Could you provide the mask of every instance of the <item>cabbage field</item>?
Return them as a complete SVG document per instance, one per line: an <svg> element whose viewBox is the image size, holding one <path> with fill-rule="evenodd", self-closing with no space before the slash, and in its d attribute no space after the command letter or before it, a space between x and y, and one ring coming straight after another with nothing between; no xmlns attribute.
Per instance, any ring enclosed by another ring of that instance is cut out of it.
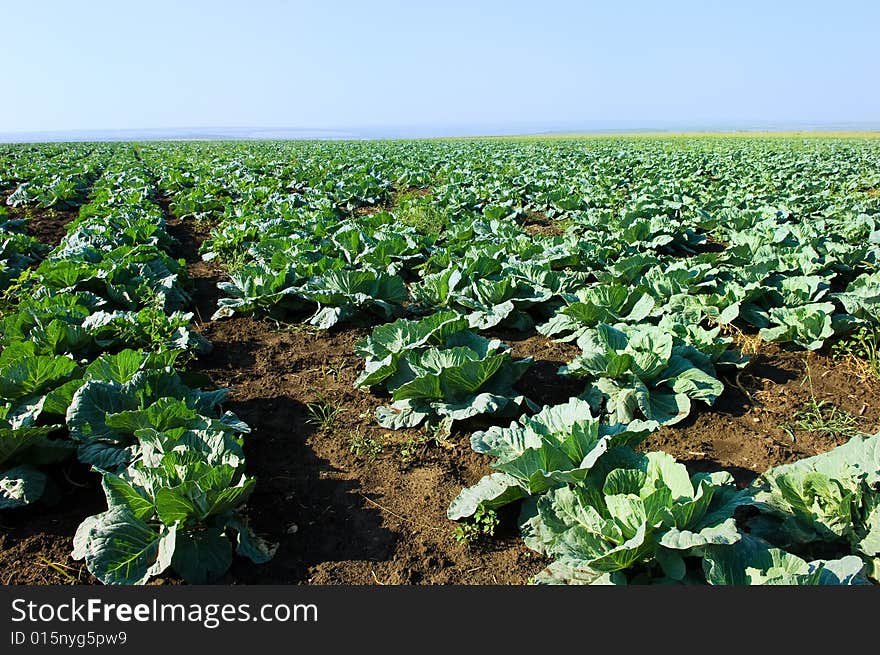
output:
<svg viewBox="0 0 880 655"><path fill-rule="evenodd" d="M175 142L0 145L0 583L6 584L573 584L850 585L880 583L880 138L742 137L633 137L337 142Z"/></svg>

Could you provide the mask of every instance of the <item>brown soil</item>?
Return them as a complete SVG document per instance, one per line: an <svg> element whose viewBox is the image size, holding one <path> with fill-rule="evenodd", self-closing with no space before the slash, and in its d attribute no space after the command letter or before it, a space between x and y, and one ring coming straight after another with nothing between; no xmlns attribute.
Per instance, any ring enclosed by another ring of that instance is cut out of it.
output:
<svg viewBox="0 0 880 655"><path fill-rule="evenodd" d="M390 205L384 204L368 205L363 205L355 208L352 213L353 216L368 216L383 212L388 211Z"/></svg>
<svg viewBox="0 0 880 655"><path fill-rule="evenodd" d="M54 491L56 504L48 506L43 503L25 509L5 512L0 515L0 584L55 584L96 583L82 561L75 561L70 558L73 534L84 518L107 509L97 474L90 473L86 467L75 463L71 463L50 473L50 478L59 486Z"/></svg>
<svg viewBox="0 0 880 655"><path fill-rule="evenodd" d="M424 197L428 197L432 195L433 191L430 187L422 188L414 186L411 186L401 189L395 192L395 198L401 195Z"/></svg>
<svg viewBox="0 0 880 655"><path fill-rule="evenodd" d="M549 218L542 212L533 210L529 210L523 223L523 230L532 235L553 236L561 236L565 234L565 230L560 227L558 223Z"/></svg>
<svg viewBox="0 0 880 655"><path fill-rule="evenodd" d="M31 207L7 207L7 216L11 219L26 218L25 231L36 238L42 243L55 247L59 245L62 239L67 233L67 225L78 217L78 209L67 210L53 209L43 209Z"/></svg>
<svg viewBox="0 0 880 655"><path fill-rule="evenodd" d="M532 357L534 362L514 387L540 406L565 403L573 396L581 394L584 390L583 380L558 375L558 369L580 354L580 350L575 343L559 343L539 334L524 334L509 330L496 329L490 333L492 337L500 339L510 346L512 356L516 358Z"/></svg>
<svg viewBox="0 0 880 655"><path fill-rule="evenodd" d="M155 200L163 210L166 220L166 231L178 242L168 250L173 257L184 259L187 263L187 273L190 284L191 307L197 322L201 323L210 318L217 308L217 299L221 296L216 284L227 278L219 263L203 261L198 253L200 245L210 237L212 226L206 222L189 219L182 220L174 216L170 210L171 198L161 197Z"/></svg>
<svg viewBox="0 0 880 655"><path fill-rule="evenodd" d="M353 352L353 343L367 331L351 330L329 335L304 329L278 330L268 323L243 317L204 323L200 329L214 344L214 352L196 364L198 369L210 374L217 384L235 389L225 408L235 412L254 429L245 442L249 470L260 482L247 507L255 529L281 545L273 561L256 567L239 561L228 575L227 582L259 583L384 584L424 583L489 584L521 583L541 568L515 534L511 520L499 539L471 548L458 544L452 537L453 524L445 518L445 509L463 486L474 483L488 471L486 459L471 452L465 436L456 436L441 444L429 443L425 432L416 429L391 433L375 425L372 411L385 400L352 388L362 362ZM352 440L371 440L382 447L376 458L351 453ZM329 407L335 417L324 427L315 424L309 407Z"/></svg>

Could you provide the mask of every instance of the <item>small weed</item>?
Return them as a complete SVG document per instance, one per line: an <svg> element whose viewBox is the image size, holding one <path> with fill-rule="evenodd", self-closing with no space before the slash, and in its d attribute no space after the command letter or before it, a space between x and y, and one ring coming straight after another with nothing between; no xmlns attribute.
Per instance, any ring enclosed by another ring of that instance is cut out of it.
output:
<svg viewBox="0 0 880 655"><path fill-rule="evenodd" d="M857 417L839 408L829 401L822 401L812 398L808 408L795 413L793 423L787 426L789 430L793 427L798 430L810 432L815 432L825 435L839 435L847 437L851 437L862 433L858 428L858 421Z"/></svg>
<svg viewBox="0 0 880 655"><path fill-rule="evenodd" d="M319 328L306 323L294 322L289 322L280 320L270 315L265 317L266 322L272 325L275 332L283 333L300 334L315 336L320 332Z"/></svg>
<svg viewBox="0 0 880 655"><path fill-rule="evenodd" d="M473 517L469 520L460 522L453 530L453 536L458 542L469 546L474 544L482 538L494 536L499 520L495 511L490 509L486 510L481 505L476 511Z"/></svg>
<svg viewBox="0 0 880 655"><path fill-rule="evenodd" d="M335 380L338 380L342 367L341 365L324 364L321 368L321 372L322 376L327 377L331 377Z"/></svg>
<svg viewBox="0 0 880 655"><path fill-rule="evenodd" d="M568 219L562 219L554 221L556 225L562 232L566 232L572 226L576 225L575 221Z"/></svg>
<svg viewBox="0 0 880 655"><path fill-rule="evenodd" d="M349 448L350 452L358 457L373 461L382 453L384 446L384 441L380 438L373 438L362 434L358 431L353 431L349 436Z"/></svg>
<svg viewBox="0 0 880 655"><path fill-rule="evenodd" d="M212 219L209 213L202 213L195 216L193 220L194 227L199 230L204 232L208 232L214 228L216 224L216 221Z"/></svg>
<svg viewBox="0 0 880 655"><path fill-rule="evenodd" d="M145 308L151 308L164 313L165 301L165 296L157 289L152 288L145 285L138 286L139 303Z"/></svg>
<svg viewBox="0 0 880 655"><path fill-rule="evenodd" d="M834 358L843 360L848 364L861 379L873 378L880 381L880 330L873 328L862 328L851 335L834 344L831 349L831 353Z"/></svg>
<svg viewBox="0 0 880 655"><path fill-rule="evenodd" d="M417 437L412 437L408 439L398 447L398 459L403 466L408 466L416 460L424 450L431 438L426 436L419 436Z"/></svg>
<svg viewBox="0 0 880 655"><path fill-rule="evenodd" d="M316 427L322 432L329 432L332 428L336 419L341 411L341 407L335 407L325 402L319 402L315 403L308 403L306 407L309 417L305 422Z"/></svg>
<svg viewBox="0 0 880 655"><path fill-rule="evenodd" d="M226 254L221 263L227 274L234 274L253 262L253 257L245 250L240 250Z"/></svg>
<svg viewBox="0 0 880 655"><path fill-rule="evenodd" d="M430 425L426 426L424 433L420 435L411 437L398 446L398 459L403 466L409 466L421 456L422 456L430 444L439 445L443 443L447 433L442 425Z"/></svg>
<svg viewBox="0 0 880 655"><path fill-rule="evenodd" d="M821 401L816 398L813 388L810 372L804 380L810 384L810 400L806 409L798 411L793 416L793 422L782 426L792 438L795 430L818 433L825 436L838 435L849 438L863 433L858 427L859 421L857 417L841 409L829 401Z"/></svg>
<svg viewBox="0 0 880 655"><path fill-rule="evenodd" d="M59 574L71 583L81 582L80 578L81 570L77 572L76 577L69 572L77 570L71 567L55 562L50 561L44 557L39 558L41 564Z"/></svg>
<svg viewBox="0 0 880 655"><path fill-rule="evenodd" d="M7 289L0 293L0 318L3 318L16 312L19 300L25 295L27 289L33 284L32 278L36 277L35 273L29 269L25 269L16 279L12 280Z"/></svg>

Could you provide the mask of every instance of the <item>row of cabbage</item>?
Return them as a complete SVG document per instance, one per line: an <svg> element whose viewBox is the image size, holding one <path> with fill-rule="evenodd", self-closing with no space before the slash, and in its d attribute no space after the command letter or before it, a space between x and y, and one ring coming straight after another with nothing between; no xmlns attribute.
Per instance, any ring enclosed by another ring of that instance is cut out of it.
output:
<svg viewBox="0 0 880 655"><path fill-rule="evenodd" d="M271 557L272 549L252 532L239 512L256 484L244 471L242 436L249 428L233 414L219 410L227 391L204 391L210 381L185 370L186 360L210 345L191 330L192 314L183 311L188 303L185 264L167 254L173 242L166 229L163 212L155 200L155 179L130 148L118 147L92 188L90 202L82 207L63 240L37 267L25 270L11 285L18 305L1 320L0 387L0 469L0 503L3 508L21 507L53 493L51 474L60 471L58 464L74 456L100 474L109 509L82 522L74 538L73 558L82 559L96 577L106 584L138 584L170 568L190 582L206 582L223 574L232 562L233 550L260 563Z"/></svg>
<svg viewBox="0 0 880 655"><path fill-rule="evenodd" d="M59 209L73 209L83 202L91 186L100 174L108 152L107 147L80 146L76 147L39 145L0 147L0 193L7 197L6 205L24 210L33 207ZM0 293L4 293L10 285L22 272L41 260L52 249L28 234L25 228L26 219L0 205Z"/></svg>
<svg viewBox="0 0 880 655"><path fill-rule="evenodd" d="M635 448L661 424L633 416L639 409L619 415L598 415L589 393L503 426L476 432L470 437L473 450L492 457L494 472L460 493L447 510L450 520L467 520L521 501L520 523L527 545L555 561L535 582L554 584L634 584L665 583L756 584L857 584L879 579L880 566L880 436L855 438L831 453L769 470L747 490L738 490L730 473L688 475L686 468L664 452L638 453ZM376 411L380 423L389 428L414 427L424 420L450 422L487 414L497 417L539 409L512 387L531 362L512 359L504 345L473 333L462 316L448 311L417 321L403 319L378 327L356 349L366 359L365 370L355 384L389 391L393 403ZM709 375L691 376L681 363L671 387L681 393L698 390L700 381L710 384Z"/></svg>
<svg viewBox="0 0 880 655"><path fill-rule="evenodd" d="M829 337L878 321L880 213L876 196L862 192L876 182L877 151L862 145L738 148L728 145L660 152L650 147L597 156L582 145L512 148L506 144L448 146L440 160L434 146L413 155L411 144L368 148L365 159L354 149L339 163L325 145L318 156L284 160L231 154L201 170L215 185L207 192L198 175L168 174L193 217L221 219L204 256L221 260L231 272L215 319L246 311L330 328L342 321L383 323L356 346L366 365L356 385L387 393L391 402L377 410L377 421L387 428L414 427L428 420L450 430L454 420L538 413L505 427L474 433L472 448L495 458L496 472L460 494L448 511L454 521L523 500L522 531L529 546L555 560L537 581L576 583L708 582L714 584L855 583L877 578L880 533L878 437L857 439L831 453L766 472L749 490L738 491L728 473L690 475L666 453L639 453L633 448L660 425L672 425L690 414L692 400L711 405L724 389L718 372L747 364L726 333L741 329L795 347L819 349ZM583 353L559 371L585 379L584 394L562 405L540 409L514 387L531 362L514 359L492 331L536 329L549 337L577 343ZM446 218L442 234L402 224L397 193L413 183L434 188L412 196ZM564 236L528 235L521 224L536 213L568 222ZM593 177L575 185L567 174L583 160ZM563 165L547 162L547 153L567 155ZM358 211L379 204L376 213Z"/></svg>
<svg viewBox="0 0 880 655"><path fill-rule="evenodd" d="M41 243L34 237L28 234L25 227L26 219L22 218L14 218L8 215L4 207L0 207L0 294L5 294L12 283L19 275L42 259L50 251L51 247Z"/></svg>
<svg viewBox="0 0 880 655"><path fill-rule="evenodd" d="M109 158L112 147L106 144L90 144L64 145L33 144L0 146L0 192L7 196L7 205L14 207L31 207L73 210L85 202L90 188L100 175L105 161Z"/></svg>

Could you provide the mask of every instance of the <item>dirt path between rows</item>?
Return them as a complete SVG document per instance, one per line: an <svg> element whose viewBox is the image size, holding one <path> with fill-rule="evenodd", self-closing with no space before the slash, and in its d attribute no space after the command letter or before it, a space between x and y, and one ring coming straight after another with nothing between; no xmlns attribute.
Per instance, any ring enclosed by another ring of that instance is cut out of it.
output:
<svg viewBox="0 0 880 655"><path fill-rule="evenodd" d="M742 487L770 467L826 452L848 441L848 435L799 429L797 415L810 409L817 403L828 403L826 414L833 407L854 417L854 428L870 434L880 431L880 380L859 377L853 368L822 353L786 350L776 344L764 344L741 375L721 375L726 389L711 408L696 402L691 416L676 426L661 429L647 440L643 447L668 452L687 464L692 471L728 470Z"/></svg>
<svg viewBox="0 0 880 655"><path fill-rule="evenodd" d="M54 248L58 246L63 238L67 233L67 225L78 217L79 208L70 210L44 209L32 207L6 207L7 219L26 219L25 231L39 241Z"/></svg>

